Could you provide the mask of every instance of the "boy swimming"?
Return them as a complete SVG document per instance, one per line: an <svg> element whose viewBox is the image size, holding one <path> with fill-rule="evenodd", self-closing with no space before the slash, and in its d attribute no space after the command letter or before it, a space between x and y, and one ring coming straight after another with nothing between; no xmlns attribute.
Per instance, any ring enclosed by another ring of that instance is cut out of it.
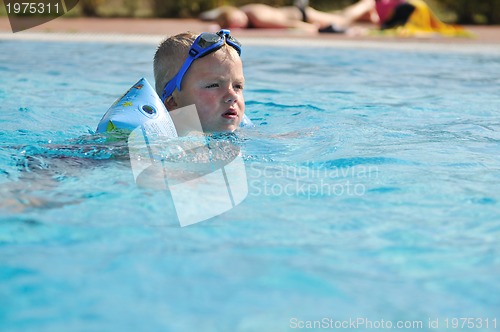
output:
<svg viewBox="0 0 500 332"><path fill-rule="evenodd" d="M202 128L204 132L233 132L238 128L244 116L245 106L243 91L245 81L240 57L241 51L241 44L231 36L229 30L222 30L217 33L203 33L198 36L189 32L170 37L162 42L155 53L154 60L155 89L176 123L175 111L190 105L195 105Z"/></svg>

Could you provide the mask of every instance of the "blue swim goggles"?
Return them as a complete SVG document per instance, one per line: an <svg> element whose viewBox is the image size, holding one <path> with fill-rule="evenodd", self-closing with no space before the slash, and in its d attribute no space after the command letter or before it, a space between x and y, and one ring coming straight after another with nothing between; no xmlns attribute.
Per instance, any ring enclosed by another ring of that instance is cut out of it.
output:
<svg viewBox="0 0 500 332"><path fill-rule="evenodd" d="M216 33L203 33L198 36L189 50L187 58L179 71L166 85L163 91L162 98L163 102L173 93L176 87L180 91L183 77L193 62L195 60L218 50L226 43L232 47L241 55L241 43L231 36L229 30L223 29Z"/></svg>

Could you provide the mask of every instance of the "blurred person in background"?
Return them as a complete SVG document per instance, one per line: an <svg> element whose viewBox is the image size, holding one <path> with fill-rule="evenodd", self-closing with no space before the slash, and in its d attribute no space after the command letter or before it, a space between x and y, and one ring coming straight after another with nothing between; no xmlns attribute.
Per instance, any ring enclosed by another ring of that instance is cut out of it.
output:
<svg viewBox="0 0 500 332"><path fill-rule="evenodd" d="M308 6L308 1L304 0L295 1L295 6L275 7L263 4L248 4L240 7L226 6L221 7L205 12L200 15L200 19L217 22L221 28L233 29L238 28L284 29L296 29L311 33L334 33L345 32L351 25L351 24L364 16L374 8L374 0L361 0L339 12L323 12Z"/></svg>
<svg viewBox="0 0 500 332"><path fill-rule="evenodd" d="M353 34L358 34L366 32L358 27L351 28L354 22L367 18L373 23L378 25L382 34L392 34L400 36L428 36L432 35L457 36L472 36L469 32L462 27L443 23L431 10L423 0L361 0L337 12L323 12L310 7L307 0L296 0L294 6L274 7L263 4L250 4L239 7L224 6L200 14L200 19L215 21L223 28L230 28L296 29L312 33L340 33L347 32Z"/></svg>

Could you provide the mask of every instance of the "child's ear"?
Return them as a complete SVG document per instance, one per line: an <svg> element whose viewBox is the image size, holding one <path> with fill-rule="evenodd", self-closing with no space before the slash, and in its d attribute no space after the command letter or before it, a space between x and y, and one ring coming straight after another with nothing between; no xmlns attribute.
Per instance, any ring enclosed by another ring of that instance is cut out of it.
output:
<svg viewBox="0 0 500 332"><path fill-rule="evenodd" d="M175 100L173 96L169 96L166 100L165 98L164 104L167 110L170 111L171 111L177 108L178 105Z"/></svg>

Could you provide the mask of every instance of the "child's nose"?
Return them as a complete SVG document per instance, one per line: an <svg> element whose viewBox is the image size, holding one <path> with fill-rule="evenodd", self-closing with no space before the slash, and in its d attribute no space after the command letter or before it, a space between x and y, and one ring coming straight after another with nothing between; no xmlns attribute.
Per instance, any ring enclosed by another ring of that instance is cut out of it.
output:
<svg viewBox="0 0 500 332"><path fill-rule="evenodd" d="M233 103L237 101L238 99L238 95L234 89L230 88L229 87L228 92L224 98L224 102L227 103Z"/></svg>

